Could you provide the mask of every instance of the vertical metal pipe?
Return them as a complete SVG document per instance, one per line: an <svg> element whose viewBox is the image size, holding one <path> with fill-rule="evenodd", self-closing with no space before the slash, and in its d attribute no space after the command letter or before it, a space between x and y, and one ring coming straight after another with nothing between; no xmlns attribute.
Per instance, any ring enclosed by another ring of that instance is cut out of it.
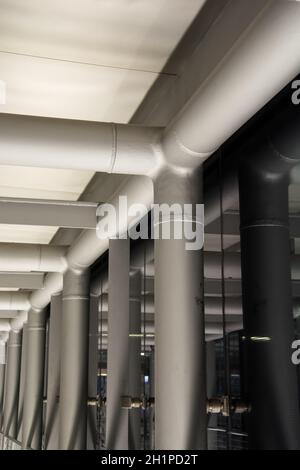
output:
<svg viewBox="0 0 300 470"><path fill-rule="evenodd" d="M36 450L41 449L42 442L43 408L44 376L45 358L45 342L46 334L45 330L46 326L47 309L40 310L30 309L28 314L27 331L26 377L25 380L23 417L22 438L22 448L31 448Z"/></svg>
<svg viewBox="0 0 300 470"><path fill-rule="evenodd" d="M63 450L75 450L86 449L87 417L88 363L89 306L89 270L83 271L69 270L64 274L63 291L63 308L61 326L61 362L59 420L59 448Z"/></svg>
<svg viewBox="0 0 300 470"><path fill-rule="evenodd" d="M51 300L50 303L48 307L48 313L46 321L45 330L45 350L44 379L43 384L44 382L43 393L43 397L45 397L43 404L43 447L45 450L45 428L46 422L47 402L47 398L48 380L48 376L49 354L49 338L50 316L50 308Z"/></svg>
<svg viewBox="0 0 300 470"><path fill-rule="evenodd" d="M5 372L6 364L0 364L0 433L2 429L3 412L4 398L5 374Z"/></svg>
<svg viewBox="0 0 300 470"><path fill-rule="evenodd" d="M265 145L242 160L239 173L241 230L241 249L244 321L246 341L246 389L251 410L249 414L249 447L256 449L300 449L300 429L299 400L297 384L297 371L291 360L291 345L294 338L290 265L290 247L288 217L288 187L289 181L285 162L278 161L280 153L272 152L272 147L268 140ZM268 158L271 150L271 159Z"/></svg>
<svg viewBox="0 0 300 470"><path fill-rule="evenodd" d="M22 330L17 331L11 330L9 334L9 338L7 348L7 360L5 386L4 406L3 421L3 431L6 436L16 439L17 437L18 404L20 375L21 352L22 338Z"/></svg>
<svg viewBox="0 0 300 470"><path fill-rule="evenodd" d="M204 449L206 445L207 422L206 411L206 395L205 350L203 299L203 258L201 249L187 250L185 237L178 239L171 234L170 239L155 239L155 319L156 335L155 366L155 418L155 441L157 449ZM194 211L196 203L202 203L202 178L200 174L188 175L176 175L166 171L154 183L155 204L162 204L191 204ZM178 223L173 221L172 226Z"/></svg>
<svg viewBox="0 0 300 470"><path fill-rule="evenodd" d="M124 239L116 240L112 239L109 243L109 258L108 313L108 341L107 364L107 392L106 415L106 448L110 450L128 450L128 410L121 408L121 397L129 394L128 382L129 336L129 283L130 261L130 248L129 239Z"/></svg>
<svg viewBox="0 0 300 470"><path fill-rule="evenodd" d="M152 346L149 361L149 392L150 398L154 398L155 396L155 350ZM150 450L156 449L155 448L155 409L156 408L152 407L149 410L149 438Z"/></svg>
<svg viewBox="0 0 300 470"><path fill-rule="evenodd" d="M45 450L58 450L59 419L59 405L60 371L60 358L61 336L62 297L62 293L58 293L51 297L49 329L48 363L47 390L46 422L45 427Z"/></svg>
<svg viewBox="0 0 300 470"><path fill-rule="evenodd" d="M214 341L206 342L206 352L207 386L207 399L213 398L217 396L217 375L216 352L216 345ZM208 450L215 450L217 443L217 433L214 431L208 431ZM210 428L217 428L218 424L218 417L215 413L209 416L208 424Z"/></svg>
<svg viewBox="0 0 300 470"><path fill-rule="evenodd" d="M24 398L25 384L27 359L27 340L28 336L27 331L27 323L24 323L23 327L22 342L21 358L20 381L19 392L18 415L18 428L17 439L20 443L22 440L23 417L24 403Z"/></svg>
<svg viewBox="0 0 300 470"><path fill-rule="evenodd" d="M99 304L99 295L97 294L91 293L90 298L89 321L89 349L88 372L88 396L93 398L97 396L98 350L98 330L99 324L98 320ZM93 450L96 448L97 430L97 407L91 406L88 407L87 426L87 450Z"/></svg>
<svg viewBox="0 0 300 470"><path fill-rule="evenodd" d="M2 341L0 343L0 433L2 429L3 411L4 400L5 380L6 358L6 342Z"/></svg>
<svg viewBox="0 0 300 470"><path fill-rule="evenodd" d="M128 385L129 396L136 397L141 397L141 311L141 271L131 273L130 278L130 288L129 311L129 369L128 373L129 387ZM133 409L129 411L128 421L129 432L128 439L128 445L130 450L140 450L141 446L141 409Z"/></svg>

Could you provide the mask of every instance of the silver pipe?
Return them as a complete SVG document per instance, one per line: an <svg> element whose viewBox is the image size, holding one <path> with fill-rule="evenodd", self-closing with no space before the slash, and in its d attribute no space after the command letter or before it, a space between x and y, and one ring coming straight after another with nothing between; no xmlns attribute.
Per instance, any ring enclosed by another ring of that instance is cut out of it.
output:
<svg viewBox="0 0 300 470"><path fill-rule="evenodd" d="M186 239L155 239L155 324L156 328L155 373L155 406L156 410L155 437L156 448L161 450L174 449L204 449L206 445L206 377L205 354L204 311L203 276L201 268L203 261L202 250L190 251L186 249ZM189 203L194 205L202 202L201 187L201 174L195 174L185 178L168 173L160 176L155 183L155 202L160 204Z"/></svg>
<svg viewBox="0 0 300 470"><path fill-rule="evenodd" d="M134 336L141 332L141 295L142 285L141 272L138 271L130 275L129 318L129 340L128 383L128 395L132 397L140 397L142 392L141 387L141 338ZM128 446L130 450L140 450L141 442L141 409L133 409L128 414Z"/></svg>
<svg viewBox="0 0 300 470"><path fill-rule="evenodd" d="M30 308L29 295L29 293L25 292L19 292L7 291L9 292L2 291L4 292L0 292L0 310L25 310Z"/></svg>
<svg viewBox="0 0 300 470"><path fill-rule="evenodd" d="M149 393L150 397L155 397L155 349L151 347L151 351L149 357ZM154 450L155 448L155 409L154 407L150 407L149 412L149 434L150 450Z"/></svg>
<svg viewBox="0 0 300 470"><path fill-rule="evenodd" d="M99 296L95 295L90 295L89 322L89 349L88 372L88 397L96 397L98 392L97 382L98 362L98 328L99 300ZM92 450L96 449L97 439L97 407L88 407L87 424L87 449Z"/></svg>
<svg viewBox="0 0 300 470"><path fill-rule="evenodd" d="M19 394L20 371L21 357L22 335L22 330L17 331L11 330L9 334L7 353L6 377L5 384L4 408L3 419L3 431L6 436L16 439L17 435L18 406Z"/></svg>
<svg viewBox="0 0 300 470"><path fill-rule="evenodd" d="M49 328L48 365L47 388L47 402L46 411L45 434L45 441L44 445L46 450L58 450L59 418L59 405L58 401L60 382L60 359L61 337L62 300L62 293L51 296Z"/></svg>
<svg viewBox="0 0 300 470"><path fill-rule="evenodd" d="M25 381L22 438L22 449L30 448L37 450L41 449L42 439L43 407L44 378L45 356L46 321L47 313L46 308L40 311L30 309L28 314L27 331L26 377Z"/></svg>
<svg viewBox="0 0 300 470"><path fill-rule="evenodd" d="M97 171L107 173L134 174L146 174L151 171L157 166L157 158L156 147L161 135L161 130L156 128L119 124L105 123L53 118L43 118L31 116L13 115L1 113L0 120L0 158L1 164L46 168L55 168Z"/></svg>
<svg viewBox="0 0 300 470"><path fill-rule="evenodd" d="M109 318L107 365L107 386L106 421L106 448L110 450L128 450L128 410L122 409L120 396L129 395L129 336L129 324L130 320L129 305L130 242L128 238L119 240L110 240L109 245Z"/></svg>
<svg viewBox="0 0 300 470"><path fill-rule="evenodd" d="M5 373L6 365L7 364L4 363L0 364L0 433L2 429L3 412L4 398L5 380Z"/></svg>
<svg viewBox="0 0 300 470"><path fill-rule="evenodd" d="M4 243L0 243L0 271L3 272L7 271L26 272L34 271L43 272L58 272L63 271L66 267L65 253L66 249L65 247L47 245L33 244Z"/></svg>
<svg viewBox="0 0 300 470"><path fill-rule="evenodd" d="M89 306L89 271L87 270L82 272L78 271L69 270L64 274L63 299L63 308L61 324L61 361L59 421L59 449L64 450L75 450L86 449L87 417L88 342Z"/></svg>
<svg viewBox="0 0 300 470"><path fill-rule="evenodd" d="M18 415L18 428L17 439L20 443L22 440L23 416L24 404L24 400L25 382L26 376L27 356L28 336L27 323L24 323L23 326L22 341L21 358L20 381L19 392Z"/></svg>

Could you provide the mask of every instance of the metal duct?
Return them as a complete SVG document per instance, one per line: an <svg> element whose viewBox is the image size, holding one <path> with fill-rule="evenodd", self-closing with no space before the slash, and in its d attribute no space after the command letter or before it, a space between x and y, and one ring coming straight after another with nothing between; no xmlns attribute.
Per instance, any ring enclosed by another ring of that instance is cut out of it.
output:
<svg viewBox="0 0 300 470"><path fill-rule="evenodd" d="M7 292L0 292L0 310L25 310L30 308L29 293L23 292L16 292L11 291Z"/></svg>
<svg viewBox="0 0 300 470"><path fill-rule="evenodd" d="M9 321L10 320L0 319L0 329L1 333L5 332L9 332L11 329L11 325Z"/></svg>
<svg viewBox="0 0 300 470"><path fill-rule="evenodd" d="M7 358L5 384L3 421L3 432L5 435L15 439L17 438L17 430L18 408L19 393L20 373L21 355L22 335L22 331L18 331L10 330L7 346Z"/></svg>
<svg viewBox="0 0 300 470"><path fill-rule="evenodd" d="M31 167L87 170L111 173L140 174L147 174L153 171L158 164L159 155L155 150L161 134L160 129L145 128L127 125L47 118L28 116L12 115L1 113L0 118L0 160L1 164Z"/></svg>
<svg viewBox="0 0 300 470"><path fill-rule="evenodd" d="M63 288L63 273L48 273L45 278L43 289L37 290L32 293L30 297L30 303L33 308L38 309L42 309L48 305L51 300L51 296L61 292Z"/></svg>
<svg viewBox="0 0 300 470"><path fill-rule="evenodd" d="M66 269L67 265L66 266L65 253L66 249L64 247L44 245L9 243L0 243L0 271L12 271L27 272L31 271L48 272L60 272Z"/></svg>
<svg viewBox="0 0 300 470"><path fill-rule="evenodd" d="M23 328L23 324L27 322L28 314L28 310L23 310L25 311L20 311L16 317L11 320L10 321L10 326L13 331L18 331Z"/></svg>
<svg viewBox="0 0 300 470"><path fill-rule="evenodd" d="M26 359L26 374L24 388L23 417L22 430L22 449L30 448L34 450L40 450L42 445L43 421L43 404L44 382L45 352L47 310L38 311L30 309L28 316L27 328Z"/></svg>

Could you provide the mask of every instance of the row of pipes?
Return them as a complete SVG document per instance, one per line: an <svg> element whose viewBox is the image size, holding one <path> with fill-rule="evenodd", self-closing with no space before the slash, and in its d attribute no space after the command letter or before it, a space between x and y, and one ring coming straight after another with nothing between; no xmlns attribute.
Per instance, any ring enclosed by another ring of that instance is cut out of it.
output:
<svg viewBox="0 0 300 470"><path fill-rule="evenodd" d="M0 164L88 170L129 175L109 202L117 208L120 195L127 197L127 204L143 203L146 215L152 203L203 204L202 166L207 158L292 79L299 73L299 9L281 2L270 2L194 94L183 109L166 128L157 128L0 114ZM294 107L274 119L242 153L239 166L241 230L241 269L244 320L248 358L248 373L247 398L251 404L250 423L250 447L299 448L300 422L296 371L288 357L293 336L292 293L290 279L290 251L288 223L288 188L290 171L299 161L299 114ZM90 289L90 267L109 247L108 312L126 311L125 319L129 317L131 263L129 248L98 238L93 231L83 231L68 249L25 247L23 271L42 270L47 272L42 289L34 291L28 299L26 370L24 383L22 443L24 447L40 448L41 442L46 307L62 292L62 306L60 314L58 443L59 449L82 449L86 447L86 439ZM158 449L202 449L206 447L206 397L205 336L202 251L186 251L184 239L158 240L154 243L155 285L155 442ZM13 382L15 394L19 386L16 376L20 362L21 334L19 329L13 328L9 331L6 388ZM120 376L114 386L108 384L108 407L112 414L108 428L108 447L114 442L116 413L121 381ZM124 366L124 358L128 357L128 336L125 329L124 352L109 352L115 343L108 341L109 367ZM16 396L11 392L4 397L4 423L11 414L11 404ZM19 258L2 248L3 257L8 263ZM206 222L213 218L214 210L206 207ZM268 342L252 342L252 337L271 338ZM121 231L134 222L129 214ZM120 335L121 318L113 334ZM282 68L282 57L290 58ZM11 271L16 269L17 263L11 262ZM262 400L267 396L275 399Z"/></svg>

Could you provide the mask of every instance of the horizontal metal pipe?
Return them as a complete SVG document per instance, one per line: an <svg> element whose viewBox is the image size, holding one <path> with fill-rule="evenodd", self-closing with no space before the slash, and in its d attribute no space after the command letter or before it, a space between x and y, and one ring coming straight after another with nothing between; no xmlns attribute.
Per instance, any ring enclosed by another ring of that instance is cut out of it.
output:
<svg viewBox="0 0 300 470"><path fill-rule="evenodd" d="M5 332L9 332L11 329L11 325L9 320L5 319L0 319L0 331L1 333Z"/></svg>
<svg viewBox="0 0 300 470"><path fill-rule="evenodd" d="M29 295L29 293L23 292L0 292L0 310L24 310L30 308Z"/></svg>
<svg viewBox="0 0 300 470"><path fill-rule="evenodd" d="M0 164L5 165L10 165L49 168L56 168L97 171L111 173L146 174L154 169L157 164L157 156L155 149L161 134L160 129L148 128L118 124L92 122L16 115L2 114L0 116Z"/></svg>
<svg viewBox="0 0 300 470"><path fill-rule="evenodd" d="M0 243L0 271L22 271L27 272L31 271L48 272L60 272L66 269L65 251L66 252L65 247L59 247L47 245L32 244Z"/></svg>
<svg viewBox="0 0 300 470"><path fill-rule="evenodd" d="M24 323L26 323L28 318L28 310L22 310L24 311L19 311L17 316L14 318L10 320L10 326L12 330L17 331L21 329L22 329Z"/></svg>
<svg viewBox="0 0 300 470"><path fill-rule="evenodd" d="M51 301L51 296L58 293L62 291L63 287L63 273L48 273L45 277L43 289L35 290L31 295L29 300L32 307L36 309L42 309L46 307Z"/></svg>

